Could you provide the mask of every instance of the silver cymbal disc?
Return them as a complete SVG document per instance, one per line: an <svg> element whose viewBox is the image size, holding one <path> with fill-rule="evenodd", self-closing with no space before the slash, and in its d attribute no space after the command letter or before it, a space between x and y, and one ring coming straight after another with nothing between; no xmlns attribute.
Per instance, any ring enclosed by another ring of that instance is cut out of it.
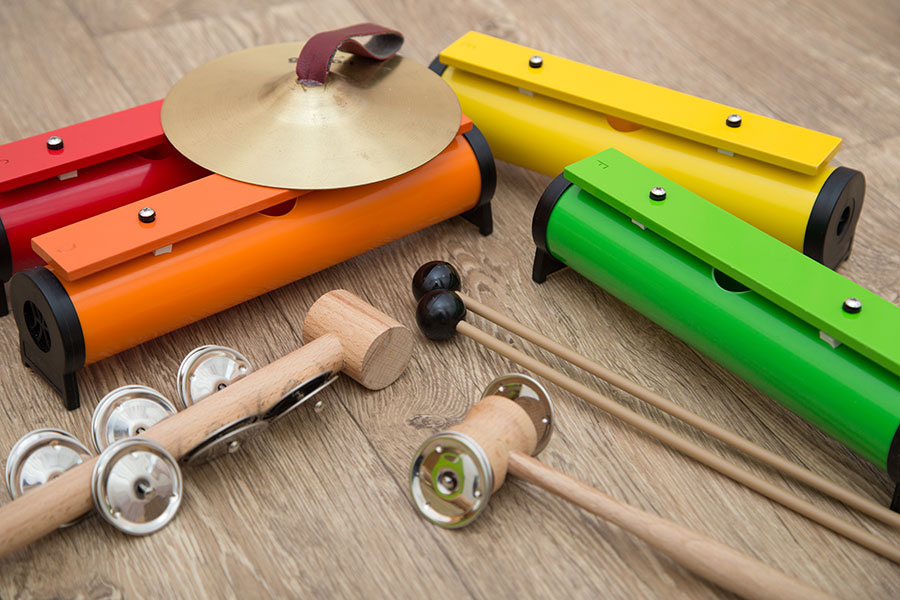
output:
<svg viewBox="0 0 900 600"><path fill-rule="evenodd" d="M180 506L183 495L183 480L180 467L173 457L157 442L141 437L119 439L112 443L103 451L95 464L92 476L92 492L95 506L102 517L116 528L131 535L146 535L159 530L170 522Z"/></svg>
<svg viewBox="0 0 900 600"><path fill-rule="evenodd" d="M489 383L485 388L481 397L492 396L500 396L510 399L524 409L531 419L537 433L537 444L533 454L537 455L544 449L551 438L554 426L554 412L552 403L548 392L541 384L531 377L523 374L512 373L499 376Z"/></svg>
<svg viewBox="0 0 900 600"><path fill-rule="evenodd" d="M269 423L258 419L255 415L241 419L214 432L182 456L182 463L188 465L197 465L205 463L222 456L235 453L250 439L265 431L268 427Z"/></svg>
<svg viewBox="0 0 900 600"><path fill-rule="evenodd" d="M102 399L93 412L91 426L93 444L97 451L101 452L111 443L118 440L139 435L157 423L177 412L175 406L166 398L156 390L142 385L126 385L111 391Z"/></svg>
<svg viewBox="0 0 900 600"><path fill-rule="evenodd" d="M243 354L231 348L214 345L206 345L193 349L182 361L177 372L176 383L182 407L186 408L241 379L253 371L253 366Z"/></svg>
<svg viewBox="0 0 900 600"><path fill-rule="evenodd" d="M487 505L493 488L493 475L490 463L483 449L470 436L454 431L446 431L437 434L425 442L417 451L412 462L410 473L410 489L413 501L421 514L431 522L446 528L459 528L467 525L479 516Z"/></svg>
<svg viewBox="0 0 900 600"><path fill-rule="evenodd" d="M55 428L43 428L29 432L17 441L11 450L5 465L6 484L11 497L15 499L52 480L72 468L81 464L91 456L89 449L70 433ZM82 520L79 518L60 527L66 527Z"/></svg>
<svg viewBox="0 0 900 600"><path fill-rule="evenodd" d="M5 465L7 487L13 499L17 498L32 489L50 481L69 469L80 464L91 455L90 450L71 434L62 430L51 428L43 428L29 432L17 441L11 450Z"/></svg>
<svg viewBox="0 0 900 600"><path fill-rule="evenodd" d="M310 399L333 383L338 378L330 371L326 371L299 384L286 393L283 398L265 413L261 418L270 423L276 422L301 405L307 403ZM320 411L322 407L321 400L315 404L315 411Z"/></svg>

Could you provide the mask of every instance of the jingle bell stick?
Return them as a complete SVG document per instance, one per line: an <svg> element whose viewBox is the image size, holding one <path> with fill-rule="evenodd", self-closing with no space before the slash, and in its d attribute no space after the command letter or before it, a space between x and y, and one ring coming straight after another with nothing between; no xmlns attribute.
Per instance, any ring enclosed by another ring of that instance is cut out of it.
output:
<svg viewBox="0 0 900 600"><path fill-rule="evenodd" d="M304 346L151 427L142 435L159 443L178 460L208 440L212 434L241 419L256 415L263 419L277 417L305 399L296 397L294 393L299 384L323 373L344 372L369 389L382 389L401 376L411 355L413 338L411 332L399 323L345 290L335 290L320 297L309 310L303 324ZM63 473L57 478L0 508L0 558L40 538L92 509L91 476L97 456Z"/></svg>
<svg viewBox="0 0 900 600"><path fill-rule="evenodd" d="M498 395L487 395L470 409L464 421L433 437L422 445L414 459L410 478L414 499L425 516L432 520L442 509L450 512L474 499L475 509L467 523L483 509L490 495L501 487L508 473L523 479L628 531L692 572L730 591L747 598L827 598L831 596L714 539L668 520L622 503L583 483L555 470L531 456L537 453L538 436L533 415L514 399ZM482 477L493 483L482 490L477 487Z"/></svg>
<svg viewBox="0 0 900 600"><path fill-rule="evenodd" d="M439 289L455 291L467 309L622 390L748 455L871 517L891 526L900 528L900 514L880 505L754 443L682 407L654 392L606 368L594 361L524 325L459 291L461 283L459 274L451 264L440 261L431 261L418 269L413 279L413 292L417 300L428 291Z"/></svg>
<svg viewBox="0 0 900 600"><path fill-rule="evenodd" d="M419 303L416 316L421 330L431 339L447 339L457 332L498 353L519 365L534 372L573 394L710 468L857 543L900 565L900 548L858 527L827 512L794 494L754 474L596 392L547 365L517 350L464 321L466 311L464 303L454 292L435 290L424 295Z"/></svg>

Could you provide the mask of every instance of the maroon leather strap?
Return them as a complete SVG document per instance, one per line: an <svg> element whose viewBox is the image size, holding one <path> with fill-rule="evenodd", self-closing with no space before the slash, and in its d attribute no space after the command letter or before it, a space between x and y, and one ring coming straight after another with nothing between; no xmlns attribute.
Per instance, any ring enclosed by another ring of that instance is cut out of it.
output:
<svg viewBox="0 0 900 600"><path fill-rule="evenodd" d="M313 36L307 41L298 58L296 71L300 84L313 87L324 84L335 52L339 50L378 60L385 60L393 56L400 48L404 39L402 33L371 23L362 23L343 28L319 33ZM371 35L373 37L364 46L352 38Z"/></svg>

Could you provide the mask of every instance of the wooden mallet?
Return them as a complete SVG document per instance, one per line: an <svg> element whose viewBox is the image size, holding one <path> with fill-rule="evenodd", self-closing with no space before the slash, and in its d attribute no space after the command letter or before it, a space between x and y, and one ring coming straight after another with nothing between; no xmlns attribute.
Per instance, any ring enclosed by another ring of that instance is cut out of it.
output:
<svg viewBox="0 0 900 600"><path fill-rule="evenodd" d="M325 373L345 373L369 389L381 389L396 380L404 370L412 353L413 335L407 328L346 290L335 290L320 297L309 310L303 323L302 336L305 345L216 393L151 427L142 435L161 444L178 461L226 426L253 416L265 419L279 416L304 399L296 394L298 386ZM98 457L94 457L0 508L0 558L40 538L92 509L91 475Z"/></svg>
<svg viewBox="0 0 900 600"><path fill-rule="evenodd" d="M813 599L831 596L710 537L665 519L620 502L601 492L546 465L532 456L538 452L539 439L546 443L552 423L552 409L541 415L532 402L524 404L508 389L531 379L518 374L518 382L508 387L502 377L492 383L487 393L468 413L463 422L431 437L417 451L412 463L410 481L412 497L419 511L433 523L454 528L468 524L482 512L491 497L502 485L508 472L630 532L685 568L731 592L747 598ZM538 383L532 380L531 387L541 389L540 395L547 396ZM548 398L542 404L549 406Z"/></svg>

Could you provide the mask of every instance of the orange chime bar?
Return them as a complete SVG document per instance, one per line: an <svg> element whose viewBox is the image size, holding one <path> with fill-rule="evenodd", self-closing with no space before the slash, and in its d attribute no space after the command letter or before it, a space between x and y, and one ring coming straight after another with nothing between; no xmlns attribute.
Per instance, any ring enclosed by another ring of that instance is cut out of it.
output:
<svg viewBox="0 0 900 600"><path fill-rule="evenodd" d="M34 237L208 175L209 171L180 154L165 137L160 120L161 100L142 105L23 139L0 145L0 316L7 314L7 303L3 284L16 272L43 264L43 260L32 250L31 241Z"/></svg>
<svg viewBox="0 0 900 600"><path fill-rule="evenodd" d="M76 373L84 366L299 279L460 213L487 235L492 230L491 203L497 175L490 150L479 131L464 117L458 134L443 152L416 170L380 182L344 189L305 191L261 187L213 175L35 238L32 245L49 264L15 274L10 285L10 302L18 328L23 362L42 376L61 395L68 410L79 407Z"/></svg>

